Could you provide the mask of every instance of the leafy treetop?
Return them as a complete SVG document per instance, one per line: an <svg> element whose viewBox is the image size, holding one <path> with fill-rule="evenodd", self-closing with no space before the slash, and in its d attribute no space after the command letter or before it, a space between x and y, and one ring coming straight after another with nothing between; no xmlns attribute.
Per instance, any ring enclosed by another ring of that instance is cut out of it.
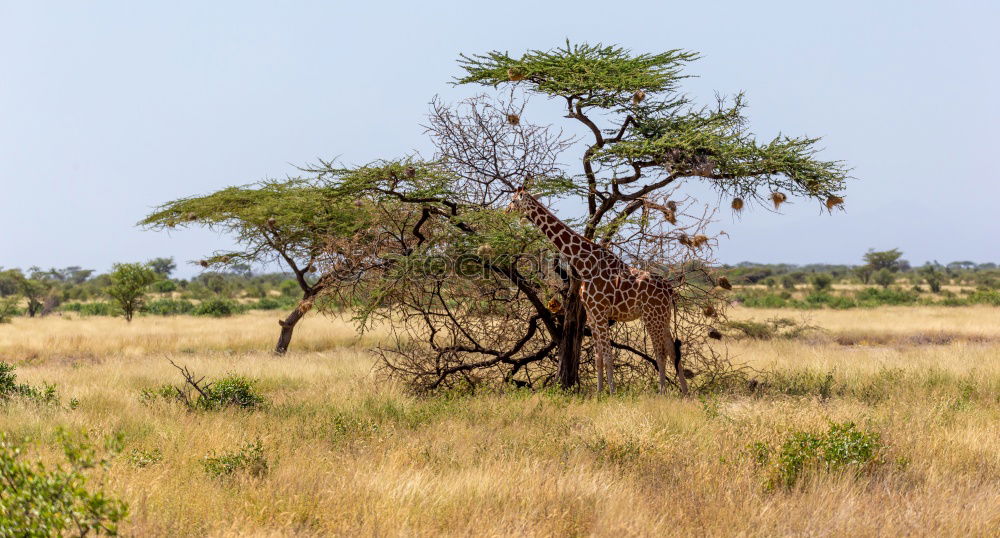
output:
<svg viewBox="0 0 1000 538"><path fill-rule="evenodd" d="M789 194L820 200L831 210L844 202L837 193L844 189L848 171L842 162L817 159L819 138L778 136L767 142L759 142L747 128L744 97L741 93L730 99L719 99L714 107L696 107L677 90L684 65L698 58L696 53L674 50L658 54L635 54L621 47L583 44L567 45L550 51L531 50L518 57L495 51L480 55L461 56L459 63L466 73L455 82L498 86L502 84L519 84L528 92L566 99L568 118L579 120L593 132L594 140L584 155L584 169L589 189L590 235L607 213L614 213L616 203L638 201L685 177L705 177L717 191L741 198L733 207L740 210L743 198L781 205ZM613 124L603 129L590 114L594 107ZM601 167L611 175L601 178Z"/></svg>

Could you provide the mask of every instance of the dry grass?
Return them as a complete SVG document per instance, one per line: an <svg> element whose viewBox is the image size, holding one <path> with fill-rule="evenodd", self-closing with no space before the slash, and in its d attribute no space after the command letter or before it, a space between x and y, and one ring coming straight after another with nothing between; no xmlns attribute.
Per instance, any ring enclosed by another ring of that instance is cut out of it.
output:
<svg viewBox="0 0 1000 538"><path fill-rule="evenodd" d="M997 343L845 347L834 342L778 341L733 343L733 351L753 365L775 371L765 395L730 395L688 400L643 393L597 398L546 393L415 398L371 376L371 361L347 324L312 317L298 330L291 354L280 359L267 354L278 330L273 315L260 314L224 320L140 318L132 324L102 318L22 320L0 327L0 359L17 362L21 381L57 383L61 396L80 400L76 410L12 403L0 414L0 428L11 435L35 438L38 457L51 458L49 443L57 426L87 429L93 439L123 433L126 447L103 477L107 489L129 501L132 513L123 531L135 536L516 535L677 535L808 536L993 535L1000 526L1000 347ZM863 475L816 473L792 490L764 488L766 473L748 456L747 447L758 440L776 446L793 430L823 431L830 421L851 420L880 434L889 447L887 464ZM838 332L862 331L906 334L929 330L1000 336L1000 310L984 308L883 309L809 313L811 323ZM257 378L270 406L256 413L230 411L191 413L169 402L141 403L140 389L180 380L168 358L210 377L236 372ZM209 478L199 463L207 453L231 449L254 439L261 439L271 468L264 477ZM161 461L140 469L127 456L134 450L160 450ZM736 317L796 316L788 312L736 311Z"/></svg>

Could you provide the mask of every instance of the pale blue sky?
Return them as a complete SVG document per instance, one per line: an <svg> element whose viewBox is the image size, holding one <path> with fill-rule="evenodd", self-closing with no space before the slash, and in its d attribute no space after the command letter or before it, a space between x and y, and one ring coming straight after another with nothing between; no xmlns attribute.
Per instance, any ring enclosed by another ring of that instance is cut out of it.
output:
<svg viewBox="0 0 1000 538"><path fill-rule="evenodd" d="M347 164L429 150L420 125L434 94L451 101L479 90L449 87L459 53L556 47L565 40L615 43L646 53L681 47L703 53L684 89L706 103L716 92L747 91L753 130L763 138L777 134L824 136L824 157L848 161L857 177L847 192L847 213L821 214L814 205L791 205L782 216L756 209L738 221L724 213L719 257L722 262L856 262L867 248L901 248L911 261L968 259L1000 262L1000 177L994 165L1000 146L1000 10L995 2L606 2L133 2L52 2L0 1L0 212L5 224L0 235L0 267L80 265L106 271L112 262L171 256L187 261L228 242L206 231L144 232L133 226L151 207L171 199L294 172L294 165L339 156Z"/></svg>

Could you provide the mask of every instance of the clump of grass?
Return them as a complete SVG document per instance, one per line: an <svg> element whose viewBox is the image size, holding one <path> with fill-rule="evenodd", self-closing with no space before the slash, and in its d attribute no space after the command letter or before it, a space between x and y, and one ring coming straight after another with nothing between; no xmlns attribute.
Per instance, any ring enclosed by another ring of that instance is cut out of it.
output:
<svg viewBox="0 0 1000 538"><path fill-rule="evenodd" d="M102 534L116 535L119 522L127 515L128 507L126 503L106 495L103 491L89 489L84 471L107 463L95 457L95 452L84 436L81 440L74 440L61 431L57 433L68 465L61 464L49 469L40 463L24 461L23 449L0 434L0 482L4 483L0 502L0 536L46 536Z"/></svg>
<svg viewBox="0 0 1000 538"><path fill-rule="evenodd" d="M0 361L0 403L6 402L16 398L41 404L59 405L59 398L55 386L47 383L41 387L37 387L17 382L14 366L6 362Z"/></svg>
<svg viewBox="0 0 1000 538"><path fill-rule="evenodd" d="M770 466L770 472L764 484L769 490L778 487L791 488L810 472L837 472L848 471L858 474L870 471L884 460L885 447L878 432L859 430L853 422L831 423L827 432L818 434L802 431L793 432L775 452L768 445L761 443L751 444L751 454L756 464Z"/></svg>
<svg viewBox="0 0 1000 538"><path fill-rule="evenodd" d="M215 478L223 478L238 473L244 473L254 477L261 477L267 474L269 467L261 440L245 444L236 450L222 452L221 454L210 453L201 461L205 472Z"/></svg>
<svg viewBox="0 0 1000 538"><path fill-rule="evenodd" d="M131 451L128 456L129 463L138 468L145 468L159 463L163 458L162 452L158 449L146 450L136 448Z"/></svg>

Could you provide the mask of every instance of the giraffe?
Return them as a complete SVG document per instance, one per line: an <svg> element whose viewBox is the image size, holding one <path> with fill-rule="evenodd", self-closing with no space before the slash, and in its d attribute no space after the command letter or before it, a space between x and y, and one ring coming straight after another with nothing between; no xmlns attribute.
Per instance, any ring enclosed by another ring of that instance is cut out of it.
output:
<svg viewBox="0 0 1000 538"><path fill-rule="evenodd" d="M506 211L519 211L548 238L577 273L581 281L581 297L595 348L599 392L604 390L605 374L609 392L614 392L613 359L609 336L609 321L626 322L641 318L654 347L659 378L659 392L664 393L666 389L665 363L669 354L673 363L681 393L687 395L688 389L685 377L669 326L676 291L666 278L631 267L607 249L587 239L569 227L522 187L518 187Z"/></svg>

